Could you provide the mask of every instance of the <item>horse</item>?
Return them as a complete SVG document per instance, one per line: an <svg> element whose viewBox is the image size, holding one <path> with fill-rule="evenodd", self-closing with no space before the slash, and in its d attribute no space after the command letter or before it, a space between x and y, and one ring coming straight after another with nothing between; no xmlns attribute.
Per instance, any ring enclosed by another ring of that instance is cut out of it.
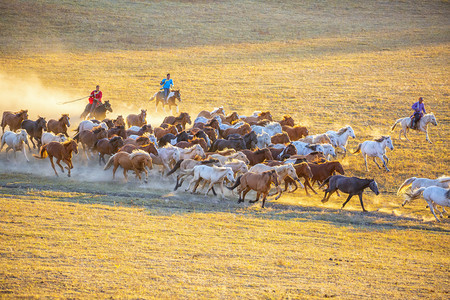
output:
<svg viewBox="0 0 450 300"><path fill-rule="evenodd" d="M282 190L280 186L281 184L285 179L285 178L289 177L298 182L303 188L303 184L300 181L292 164L289 164L277 166L270 166L263 164L260 163L253 166L249 169L249 172L260 173L270 170L275 170L278 176L278 181L279 185L277 185L277 192L278 194L275 199L276 200L280 198L283 191Z"/></svg>
<svg viewBox="0 0 450 300"><path fill-rule="evenodd" d="M159 141L163 136L164 136L169 133L173 133L171 134L176 135L178 134L178 132L177 128L173 125L169 125L167 129L162 128L160 127L156 127L154 130L154 134Z"/></svg>
<svg viewBox="0 0 450 300"><path fill-rule="evenodd" d="M125 124L126 126L125 121L122 115L118 115L116 119L113 120L114 127L115 126L125 126Z"/></svg>
<svg viewBox="0 0 450 300"><path fill-rule="evenodd" d="M243 138L239 138L241 139L224 140L226 139L218 139L213 142L209 150L209 152L214 152L218 150L230 149L234 149L238 151L241 150L246 149L246 146L244 141Z"/></svg>
<svg viewBox="0 0 450 300"><path fill-rule="evenodd" d="M39 118L35 121L31 120L26 120L22 121L21 126L22 129L25 129L28 134L35 150L36 146L34 142L33 139L35 139L38 147L39 149L42 144L41 141L43 130L47 130L47 121L42 117L37 117Z"/></svg>
<svg viewBox="0 0 450 300"><path fill-rule="evenodd" d="M168 133L161 137L158 142L158 146L161 147L162 147L169 143L172 145L174 145L182 141L188 141L190 138L189 134L185 131L183 131L175 135L172 133Z"/></svg>
<svg viewBox="0 0 450 300"><path fill-rule="evenodd" d="M387 147L391 150L395 149L394 148L392 141L390 136L382 136L381 138L370 141L365 141L359 144L357 149L353 154L361 152L363 156L365 163L367 173L368 171L367 160L366 156L373 157L373 160L380 170L381 168L375 158L377 157L381 159L386 170L388 172L390 171L387 166L387 164L389 161L385 153L386 152L385 148Z"/></svg>
<svg viewBox="0 0 450 300"><path fill-rule="evenodd" d="M144 133L148 133L152 134L153 133L153 129L151 125L150 124L146 124L141 127L135 126L130 127L126 132L127 132L127 135L136 135L140 136L144 134ZM116 125L116 127L117 127L122 125Z"/></svg>
<svg viewBox="0 0 450 300"><path fill-rule="evenodd" d="M268 133L264 132L260 134L257 134L257 142L256 147L260 149L268 147L271 143L271 137Z"/></svg>
<svg viewBox="0 0 450 300"><path fill-rule="evenodd" d="M248 149L252 149L256 148L257 140L257 136L255 132L253 131L250 132L242 136L240 134L236 133L228 135L227 139L230 140L234 139L238 139L242 138L244 141L247 150Z"/></svg>
<svg viewBox="0 0 450 300"><path fill-rule="evenodd" d="M126 131L125 126L120 125L118 126L117 126L107 129L107 134L108 138L110 138L114 136L119 136L123 138L121 139L126 139L128 136L127 129Z"/></svg>
<svg viewBox="0 0 450 300"><path fill-rule="evenodd" d="M364 207L362 197L363 191L368 187L377 195L379 194L377 182L373 179L364 179L356 177L348 177L340 175L334 175L326 179L319 188L323 187L325 184L329 184L328 188L325 191L324 198L323 196L322 203L327 202L332 194L340 189L341 192L349 194L348 198L346 199L341 208L342 210L345 206L354 195L358 195L363 212L368 212Z"/></svg>
<svg viewBox="0 0 450 300"><path fill-rule="evenodd" d="M237 178L235 184L230 188L226 187L231 190L232 190L239 186L238 190L239 196L238 203L244 202L245 197L247 193L251 190L255 190L257 193L255 201L249 201L250 203L254 203L258 201L261 193L263 197L262 202L262 208L264 208L265 202L270 190L272 182L276 187L279 185L278 180L278 176L275 170L270 170L260 173L248 172L242 175ZM242 197L240 196L242 192Z"/></svg>
<svg viewBox="0 0 450 300"><path fill-rule="evenodd" d="M304 137L308 136L309 132L307 128L303 126L298 125L292 126L287 125L283 125L282 128L282 130L286 132L288 135L291 141L296 141L303 137Z"/></svg>
<svg viewBox="0 0 450 300"><path fill-rule="evenodd" d="M282 127L281 126L278 122L272 122L265 126L261 126L255 125L251 126L252 130L254 130L256 134L262 134L263 132L267 132L271 137L276 134L278 133L282 133L283 131Z"/></svg>
<svg viewBox="0 0 450 300"><path fill-rule="evenodd" d="M282 126L287 126L285 125L289 126L294 127L295 125L294 119L289 115L284 115L282 120L278 122Z"/></svg>
<svg viewBox="0 0 450 300"><path fill-rule="evenodd" d="M235 153L227 155L220 154L218 153L209 155L210 158L217 159L222 165L226 163L227 162L234 160L238 160L242 161L246 164L249 164L250 162L245 154L241 152L235 152Z"/></svg>
<svg viewBox="0 0 450 300"><path fill-rule="evenodd" d="M203 130L199 130L193 135L195 139L196 138L204 140L206 144L207 148L205 151L209 151L208 150L211 146L211 141L208 135Z"/></svg>
<svg viewBox="0 0 450 300"><path fill-rule="evenodd" d="M344 150L344 156L342 157L345 157L347 153L347 149L346 148L348 140L349 137L356 138L355 134L351 126L348 125L338 130L340 131L337 132L333 131L327 131L326 133L331 140L331 137L334 137L336 144L334 147L338 147Z"/></svg>
<svg viewBox="0 0 450 300"><path fill-rule="evenodd" d="M172 146L170 144L156 150L158 150L158 156L157 154L158 159L154 161L156 163L154 164L159 164L163 166L162 173L163 176L165 170L170 171L176 163L180 159L181 153L180 148Z"/></svg>
<svg viewBox="0 0 450 300"><path fill-rule="evenodd" d="M273 121L272 115L271 115L270 111L266 111L264 112L260 112L256 115L250 116L248 117L242 116L240 119L249 124L252 125L256 124L258 121L265 120Z"/></svg>
<svg viewBox="0 0 450 300"><path fill-rule="evenodd" d="M279 133L272 136L271 139L271 143L274 144L286 144L290 143L290 139L287 133L285 132L281 133Z"/></svg>
<svg viewBox="0 0 450 300"><path fill-rule="evenodd" d="M73 140L68 140L64 142L59 142L53 141L41 147L39 155L32 155L36 158L40 159L44 159L48 156L50 160L52 167L57 177L59 176L57 172L53 161L53 157L57 158L56 164L60 167L62 172L64 173L64 169L60 163L62 161L67 165L66 168L68 171L68 177L72 176L71 175L71 169L73 168L72 159L72 152L78 154L78 148L77 143Z"/></svg>
<svg viewBox="0 0 450 300"><path fill-rule="evenodd" d="M161 103L163 107L164 112L166 112L165 108L165 104L169 106L169 110L172 111L172 106L176 106L176 111L178 114L179 110L178 106L176 102L177 99L180 103L182 101L181 99L181 95L179 90L173 90L168 94L167 99L167 104L164 100L164 92L162 91L157 92L148 100L151 101L155 99L156 99L155 108L155 112L157 112L158 104L159 103Z"/></svg>
<svg viewBox="0 0 450 300"><path fill-rule="evenodd" d="M428 124L430 123L436 126L437 126L437 121L433 113L428 113L430 114L425 114L419 121L417 124L417 128L419 129L413 129L426 133L426 140L430 143L432 143L429 138L427 128L428 130ZM403 131L403 133L405 138L409 141L410 141L406 135L407 131L412 128L411 127L411 120L410 116L405 118L401 118L397 120L391 128L392 132L399 122L402 127L399 134L399 139L401 139L401 135Z"/></svg>
<svg viewBox="0 0 450 300"><path fill-rule="evenodd" d="M175 191L180 187L181 187L183 183L188 176L192 175L192 170L195 166L200 165L206 165L211 166L216 165L220 165L220 163L215 159L202 160L192 159L181 159L176 162L176 163L172 169L165 175L168 176L172 174L176 171L179 170L179 174L177 176L176 187L175 185L174 191Z"/></svg>
<svg viewBox="0 0 450 300"><path fill-rule="evenodd" d="M222 115L219 115L223 123L224 122L230 124L231 124L237 120L239 120L239 116L237 112L235 111L230 114L226 116Z"/></svg>
<svg viewBox="0 0 450 300"><path fill-rule="evenodd" d="M194 139L190 139L187 141L180 141L174 145L180 148L187 148L192 147L192 146L197 144L200 145L205 152L209 149L205 140L201 138L192 138Z"/></svg>
<svg viewBox="0 0 450 300"><path fill-rule="evenodd" d="M297 151L294 145L293 144L289 144L283 148L274 148L270 147L268 148L271 152L272 155L274 159L279 160L284 160L284 159L297 154Z"/></svg>
<svg viewBox="0 0 450 300"><path fill-rule="evenodd" d="M251 132L252 130L249 124L245 124L237 128L229 128L219 133L221 134L222 138L227 139L228 136L236 133L242 136L243 136L246 134Z"/></svg>
<svg viewBox="0 0 450 300"><path fill-rule="evenodd" d="M232 161L225 162L223 165L223 167L230 167L233 171L235 175L240 174L244 174L248 172L248 168L246 163L244 161L240 160L230 160Z"/></svg>
<svg viewBox="0 0 450 300"><path fill-rule="evenodd" d="M127 126L130 128L132 126L138 126L140 127L148 123L146 121L147 110L142 108L140 114L129 114L126 119Z"/></svg>
<svg viewBox="0 0 450 300"><path fill-rule="evenodd" d="M113 173L113 181L115 178L115 173L119 166L120 166L124 169L123 173L126 181L128 181L128 177L127 174L128 170L133 170L140 181L142 179L140 174L143 170L146 176L143 182L147 183L148 179L148 173L146 168L151 169L153 168L151 156L147 152L140 150L135 150L130 154L126 152L119 152L113 155L108 161L103 170L108 170L114 164Z"/></svg>
<svg viewBox="0 0 450 300"><path fill-rule="evenodd" d="M318 164L318 163L322 163L327 162L327 161L323 152L313 152L306 155L295 155L288 157L290 158L286 160L285 163L294 163L298 160L302 160L306 162Z"/></svg>
<svg viewBox="0 0 450 300"><path fill-rule="evenodd" d="M95 143L93 148L98 152L99 158L99 165L101 165L101 160L105 165L106 163L104 157L104 155L112 155L118 152L119 148L121 148L124 144L122 137L118 136L113 136L115 137L109 138L111 139L105 138L100 139Z"/></svg>
<svg viewBox="0 0 450 300"><path fill-rule="evenodd" d="M193 158L197 156L200 156L201 158L205 158L206 156L204 151L200 145L198 144L196 144L188 148L178 148L180 152L180 159L184 159Z"/></svg>
<svg viewBox="0 0 450 300"><path fill-rule="evenodd" d="M263 148L265 149L259 149L254 151L246 149L240 151L246 155L250 163L248 164L251 166L261 163L265 160L273 160L273 158L271 152L268 148Z"/></svg>
<svg viewBox="0 0 450 300"><path fill-rule="evenodd" d="M114 127L117 126L125 126L125 124L123 124L115 125L114 121L110 119L106 118L105 119L104 118L100 124L106 124L106 125L109 129ZM97 121L96 119L95 121Z"/></svg>
<svg viewBox="0 0 450 300"><path fill-rule="evenodd" d="M109 126L105 123L107 122L99 122L96 120L84 120L80 122L78 126L74 131L78 133L84 130L91 130L95 127L100 126L106 129L107 131L109 128Z"/></svg>
<svg viewBox="0 0 450 300"><path fill-rule="evenodd" d="M101 103L96 106L92 112L91 113L91 108L93 104L88 103L85 108L85 109L82 114L81 113L80 119L84 120L87 116L88 117L101 120L106 118L106 111L113 112L110 102L108 100L103 103Z"/></svg>
<svg viewBox="0 0 450 300"><path fill-rule="evenodd" d="M214 184L220 184L221 193L222 195L222 199L224 199L223 183L225 179L229 180L233 185L235 181L233 170L229 167L221 167L201 165L196 165L192 170L193 174L193 178L189 184L188 188L186 188L186 192L195 184L195 185L190 193L194 193L199 185L201 180L209 183L208 189L205 191L205 197L212 188Z"/></svg>
<svg viewBox="0 0 450 300"><path fill-rule="evenodd" d="M428 187L422 187L416 190L412 193L405 193L406 197L405 202L409 202L410 201L419 198L421 194L428 204L431 211L438 222L441 222L436 215L435 210L439 211L440 216L443 217L442 213L437 209L436 205L439 205L443 207L450 207L450 189L436 186L432 186Z"/></svg>
<svg viewBox="0 0 450 300"><path fill-rule="evenodd" d="M309 167L308 163L304 162L300 162L300 163L293 164L293 166L296 172L298 178L304 178L305 182L310 179L313 177L313 174L310 167ZM286 177L284 181L285 181L285 187L284 191L287 191L290 185L294 185L294 189L289 192L293 192L296 191L298 187L294 179L290 177ZM306 187L302 184L301 186L305 187L306 194L309 195L309 194L306 189Z"/></svg>
<svg viewBox="0 0 450 300"><path fill-rule="evenodd" d="M397 192L397 195L399 195L405 191L405 190L409 190L409 193L414 191L418 189L418 188L425 187L436 186L444 188L449 188L450 186L450 177L440 177L436 179L420 178L412 177L407 179L403 182L403 183L399 188ZM403 207L408 201L405 198L405 200L402 204Z"/></svg>
<svg viewBox="0 0 450 300"><path fill-rule="evenodd" d="M41 140L41 144L44 145L49 143L53 141L59 142L63 142L67 140L66 136L62 133L55 135L53 133L49 132L44 132L42 135Z"/></svg>
<svg viewBox="0 0 450 300"><path fill-rule="evenodd" d="M18 133L13 132L11 131L5 131L1 138L1 141L0 152L5 144L7 145L6 152L6 157L9 161L8 156L8 151L12 149L14 152L14 158L16 158L16 151L22 151L28 163L30 161L29 160L26 154L26 152L24 144L27 144L30 149L27 138L28 137L27 132L23 129Z"/></svg>
<svg viewBox="0 0 450 300"><path fill-rule="evenodd" d="M14 132L21 128L21 124L24 120L28 119L28 110L20 110L19 112L15 113L8 111L3 112L2 121L1 120L2 133L3 133L6 126L8 125L11 131Z"/></svg>
<svg viewBox="0 0 450 300"><path fill-rule="evenodd" d="M50 119L47 123L47 127L49 132L53 132L55 134L63 133L66 137L70 137L67 133L67 127L70 127L70 119L68 114L62 114L59 120Z"/></svg>
<svg viewBox="0 0 450 300"><path fill-rule="evenodd" d="M324 151L325 153L324 147L320 144L309 144L304 142L298 141L293 141L292 144L296 147L298 156L299 155L305 155L309 154L313 152L321 152L325 154Z"/></svg>
<svg viewBox="0 0 450 300"><path fill-rule="evenodd" d="M207 119L211 119L215 117L215 116L224 115L225 115L225 112L223 107L222 106L218 108L216 108L210 112L205 110L198 113L197 118L202 117L206 118Z"/></svg>
<svg viewBox="0 0 450 300"><path fill-rule="evenodd" d="M90 130L86 130L82 131L76 135L75 135L73 139L82 144L83 150L85 154L87 159L89 160L88 150L92 150L97 141L104 138L107 138L108 134L106 130L102 127L95 127L94 129Z"/></svg>
<svg viewBox="0 0 450 300"><path fill-rule="evenodd" d="M323 144L327 143L333 145L334 148L335 146L336 148L337 144L335 137L331 135L330 136L325 133L321 134L311 135L309 135L302 139L299 140L310 144Z"/></svg>
<svg viewBox="0 0 450 300"><path fill-rule="evenodd" d="M182 112L178 117L170 116L165 117L165 118L163 121L163 123L174 125L180 124L182 127L184 131L186 127L186 124L191 124L191 118L189 114L185 112Z"/></svg>

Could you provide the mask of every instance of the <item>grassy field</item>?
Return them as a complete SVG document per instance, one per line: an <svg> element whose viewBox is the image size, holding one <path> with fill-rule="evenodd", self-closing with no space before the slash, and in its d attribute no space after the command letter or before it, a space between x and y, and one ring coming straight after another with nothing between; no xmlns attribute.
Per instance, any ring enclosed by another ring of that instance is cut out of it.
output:
<svg viewBox="0 0 450 300"><path fill-rule="evenodd" d="M348 175L376 178L382 195L364 194L368 214L362 214L357 200L353 199L343 212L339 210L343 198L334 197L325 206L320 203L321 195L306 197L303 191L287 194L260 210L260 204L237 204L236 197L228 194L226 200L171 191L174 183L154 172L148 185L115 181L94 162L87 163L77 156L72 178L55 178L48 161L7 162L3 151L0 156L0 297L141 298L368 298L448 298L450 278L450 226L447 216L438 225L422 200L400 209L401 198L394 193L405 179L413 176L433 178L449 174L450 91L449 86L449 1L360 2L356 1L219 1L99 1L87 4L46 0L42 1L3 1L0 5L0 107L2 111L28 108L31 120L39 114L51 119L68 112L74 125L85 105L83 101L65 106L56 103L85 96L98 84L114 110L111 117L148 108L148 123L158 126L165 114L154 112L154 104L147 100L159 87L159 82L169 71L182 95L180 109L193 115L223 105L227 113L249 114L256 110L270 110L277 120L287 113L314 134L351 125L357 136L348 143L352 151L360 142L385 134L392 134L395 150L389 153L391 173L385 173L369 161L370 172L365 172L361 156L351 155L341 161ZM434 112L439 125L428 128L433 145L426 143L424 134L411 133L411 143L398 139L398 128L392 133L390 128L397 118L409 116L412 103L420 96L425 97L426 110Z"/></svg>

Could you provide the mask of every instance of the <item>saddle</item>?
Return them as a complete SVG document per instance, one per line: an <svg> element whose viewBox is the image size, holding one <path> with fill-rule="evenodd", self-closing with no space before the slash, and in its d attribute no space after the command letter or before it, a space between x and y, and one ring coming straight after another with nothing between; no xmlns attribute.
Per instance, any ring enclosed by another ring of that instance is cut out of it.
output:
<svg viewBox="0 0 450 300"><path fill-rule="evenodd" d="M422 114L420 112L416 112L411 116L411 120L410 127L412 129L418 130L417 125L418 125L421 118L422 118Z"/></svg>

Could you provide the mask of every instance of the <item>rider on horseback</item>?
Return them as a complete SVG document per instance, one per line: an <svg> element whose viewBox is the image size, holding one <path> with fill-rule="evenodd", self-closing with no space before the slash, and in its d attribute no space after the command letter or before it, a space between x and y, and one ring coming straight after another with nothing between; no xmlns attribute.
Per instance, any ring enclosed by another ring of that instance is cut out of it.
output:
<svg viewBox="0 0 450 300"><path fill-rule="evenodd" d="M412 109L414 110L414 114L411 117L411 126L410 124L411 129L418 129L417 126L424 113L426 114L426 113L423 102L423 98L421 97L420 97L418 102L417 102L412 105Z"/></svg>
<svg viewBox="0 0 450 300"><path fill-rule="evenodd" d="M90 109L90 113L92 113L93 112L95 108L101 104L102 94L102 93L99 89L99 85L97 85L95 90L91 92L89 99Z"/></svg>
<svg viewBox="0 0 450 300"><path fill-rule="evenodd" d="M164 90L164 101L166 105L167 103L167 98L170 92L170 88L173 87L173 81L174 80L170 79L170 75L168 72L167 77L168 78L165 78L159 83L164 87L160 88Z"/></svg>

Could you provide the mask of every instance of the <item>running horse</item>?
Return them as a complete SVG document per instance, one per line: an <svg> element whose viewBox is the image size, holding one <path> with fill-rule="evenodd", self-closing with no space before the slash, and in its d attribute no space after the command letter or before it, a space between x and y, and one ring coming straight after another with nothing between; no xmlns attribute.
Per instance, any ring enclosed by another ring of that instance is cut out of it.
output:
<svg viewBox="0 0 450 300"><path fill-rule="evenodd" d="M5 128L8 125L10 127L10 131L14 132L21 128L21 125L22 121L28 119L28 110L22 110L16 113L15 113L8 111L3 112L3 115L1 123L2 131L3 133Z"/></svg>
<svg viewBox="0 0 450 300"><path fill-rule="evenodd" d="M178 104L177 106L176 100L178 99L179 102L181 102L181 95L179 90L172 90L167 97L167 104L164 100L164 92L160 91L154 94L149 100L150 101L156 99L155 110L157 113L158 103L161 103L163 107L164 112L166 112L165 108L165 104L169 106L169 110L172 111L172 106L176 106L176 110L177 114L179 111Z"/></svg>
<svg viewBox="0 0 450 300"><path fill-rule="evenodd" d="M64 142L59 142L53 141L41 147L40 151L39 156L34 154L33 157L40 159L44 159L48 156L50 160L52 167L55 172L56 176L59 176L57 172L53 160L54 156L57 160L56 162L61 169L64 174L64 169L61 164L60 165L61 160L67 165L66 168L68 171L68 178L72 175L70 171L73 167L72 160L72 152L78 153L78 149L77 144L74 140L68 140Z"/></svg>
<svg viewBox="0 0 450 300"><path fill-rule="evenodd" d="M85 108L85 109L81 115L80 118L83 120L89 116L91 118L99 120L102 120L106 118L106 113L107 111L111 112L113 111L110 103L109 100L108 100L103 103L96 106L94 110L91 113L91 104L88 103Z"/></svg>
<svg viewBox="0 0 450 300"><path fill-rule="evenodd" d="M24 120L21 125L21 128L26 130L28 134L35 150L36 146L33 140L34 138L36 141L38 149L41 145L41 139L43 132L43 130L47 130L47 121L42 117L37 117L39 118L35 121L31 120Z"/></svg>
<svg viewBox="0 0 450 300"><path fill-rule="evenodd" d="M55 134L63 133L65 136L69 137L67 133L67 127L70 127L70 119L68 114L62 114L62 115L59 120L50 119L47 123L47 127L49 132L53 132Z"/></svg>
<svg viewBox="0 0 450 300"><path fill-rule="evenodd" d="M430 143L432 143L429 138L427 128L428 130L428 124L430 123L436 126L437 126L437 122L435 117L433 113L428 113L430 114L426 114L418 121L417 128L419 129L413 129L416 130L421 131L426 133L426 140ZM401 128L399 136L399 140L400 139L403 132L405 138L409 141L410 141L406 135L408 129L411 129L411 120L410 116L405 118L401 118L397 120L391 128L391 130L394 130L397 124L400 124L402 128Z"/></svg>

